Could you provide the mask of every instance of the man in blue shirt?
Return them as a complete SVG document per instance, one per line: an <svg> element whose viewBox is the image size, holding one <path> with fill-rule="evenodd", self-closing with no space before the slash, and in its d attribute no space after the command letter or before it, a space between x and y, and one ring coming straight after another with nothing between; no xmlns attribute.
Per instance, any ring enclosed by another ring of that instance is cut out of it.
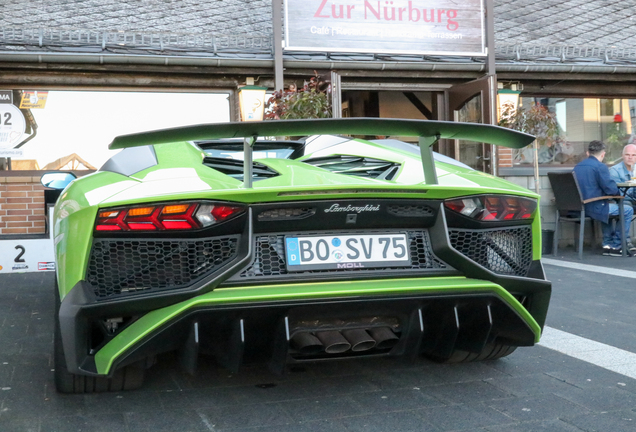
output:
<svg viewBox="0 0 636 432"><path fill-rule="evenodd" d="M615 181L611 178L608 167L602 163L605 156L606 145L600 141L591 141L588 147L588 157L575 166L574 172L584 200L605 196L619 196L619 190ZM609 222L609 216L615 216L619 214L619 207L617 203L605 199L591 202L585 204L585 213L592 218L601 222L603 235L603 255L616 256L622 255L620 226L615 230ZM624 205L624 230L629 251L633 254L636 250L629 240L629 232L631 221L634 211L630 205Z"/></svg>
<svg viewBox="0 0 636 432"><path fill-rule="evenodd" d="M636 145L629 144L624 147L622 154L622 161L609 169L611 178L617 183L627 182L632 180L632 174L636 160ZM625 198L625 204L628 204L636 208L636 188L629 188Z"/></svg>

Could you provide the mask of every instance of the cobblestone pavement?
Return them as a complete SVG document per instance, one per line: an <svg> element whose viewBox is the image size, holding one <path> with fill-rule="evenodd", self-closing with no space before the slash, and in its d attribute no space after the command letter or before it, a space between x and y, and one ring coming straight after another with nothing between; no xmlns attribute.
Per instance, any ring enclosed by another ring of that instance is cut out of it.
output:
<svg viewBox="0 0 636 432"><path fill-rule="evenodd" d="M148 371L144 387L139 391L90 395L58 395L54 389L52 368L53 310L53 273L4 274L0 279L0 431L154 431L275 431L280 432L355 431L488 431L492 432L629 431L636 430L636 380L540 346L519 349L508 357L495 361L454 365L441 365L422 360L411 362L386 358L362 359L333 363L317 363L294 368L282 377L274 375L264 367L244 367L239 374L232 374L210 362L202 364L194 377L181 373L174 357L164 356ZM549 326L636 353L631 311L636 297L633 279L546 265L546 271L554 283L554 296L548 320ZM615 257L617 267L630 268L627 262Z"/></svg>

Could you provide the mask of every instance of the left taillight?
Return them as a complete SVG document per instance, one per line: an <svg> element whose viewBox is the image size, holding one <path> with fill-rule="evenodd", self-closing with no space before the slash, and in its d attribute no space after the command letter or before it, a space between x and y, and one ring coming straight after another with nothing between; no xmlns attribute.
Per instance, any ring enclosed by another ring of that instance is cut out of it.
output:
<svg viewBox="0 0 636 432"><path fill-rule="evenodd" d="M531 218L537 206L537 201L530 198L505 195L483 195L454 199L445 201L445 207L450 210L475 220L484 221L505 221L526 220Z"/></svg>
<svg viewBox="0 0 636 432"><path fill-rule="evenodd" d="M169 203L153 205L137 205L104 209L99 211L96 219L95 230L100 232L111 231L161 231L190 230L208 227L227 220L241 213L245 210L243 206L224 203L198 202L187 202L185 203Z"/></svg>

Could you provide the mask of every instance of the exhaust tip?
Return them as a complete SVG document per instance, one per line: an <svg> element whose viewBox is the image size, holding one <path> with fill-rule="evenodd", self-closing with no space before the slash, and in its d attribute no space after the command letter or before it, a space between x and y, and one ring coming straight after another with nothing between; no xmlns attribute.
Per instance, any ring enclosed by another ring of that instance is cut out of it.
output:
<svg viewBox="0 0 636 432"><path fill-rule="evenodd" d="M363 329L350 329L348 330L343 330L342 333L344 337L348 340L351 345L351 350L355 352L359 352L369 350L376 346L376 341Z"/></svg>
<svg viewBox="0 0 636 432"><path fill-rule="evenodd" d="M376 348L381 350L393 348L397 344L399 340L398 336L388 327L377 327L367 330L376 343Z"/></svg>
<svg viewBox="0 0 636 432"><path fill-rule="evenodd" d="M308 332L300 332L293 335L290 342L293 348L295 348L300 354L304 355L308 355L317 354L323 352L324 346L318 338L312 334Z"/></svg>
<svg viewBox="0 0 636 432"><path fill-rule="evenodd" d="M331 331L326 331L316 332L316 336L325 347L325 352L331 354L336 354L343 353L351 349L351 344L344 337L340 332L333 330Z"/></svg>

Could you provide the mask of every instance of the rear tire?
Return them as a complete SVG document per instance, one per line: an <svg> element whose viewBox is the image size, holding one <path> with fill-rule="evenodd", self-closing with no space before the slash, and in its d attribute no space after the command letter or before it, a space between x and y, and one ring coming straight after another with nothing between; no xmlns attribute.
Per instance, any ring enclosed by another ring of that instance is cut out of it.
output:
<svg viewBox="0 0 636 432"><path fill-rule="evenodd" d="M63 348L59 317L60 302L57 281L55 282L55 294L56 304L54 322L55 320L54 339L54 373L55 385L58 392L78 394L85 393L96 393L112 391L134 390L142 386L145 373L145 369L143 361L132 364L116 370L112 378L86 376L77 374L70 373L68 370Z"/></svg>
<svg viewBox="0 0 636 432"><path fill-rule="evenodd" d="M445 358L438 357L434 355L426 356L434 361L441 363L464 363L477 361L492 360L502 358L511 354L516 350L517 346L513 346L497 343L496 340L485 345L481 352L475 353L459 350L453 351L449 357Z"/></svg>

